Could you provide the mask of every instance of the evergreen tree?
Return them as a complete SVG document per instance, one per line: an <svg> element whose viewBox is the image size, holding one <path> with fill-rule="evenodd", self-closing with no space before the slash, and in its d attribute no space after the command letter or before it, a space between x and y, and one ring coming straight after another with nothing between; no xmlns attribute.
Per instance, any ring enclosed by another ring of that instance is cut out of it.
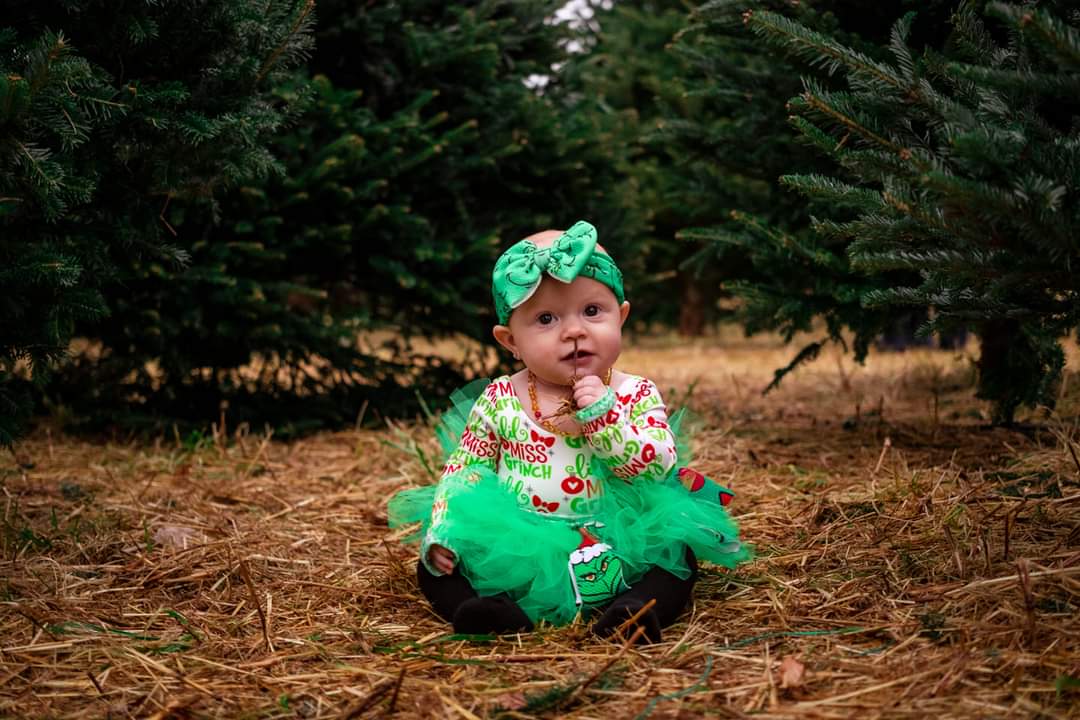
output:
<svg viewBox="0 0 1080 720"><path fill-rule="evenodd" d="M175 226L193 260L184 272L147 262L114 298L114 315L89 330L111 353L81 358L71 366L54 397L96 422L159 426L177 421L205 425L227 400L229 422L274 423L282 435L354 421L363 407L388 415L414 410L417 390L429 399L448 393L468 375L491 370L489 354L452 361L417 350L413 339L464 336L491 345L490 269L501 248L526 234L588 217L601 228L603 242L615 252L630 246L619 232L628 223L619 198L606 192L615 175L612 160L591 135L593 127L570 112L554 75L541 94L526 83L565 57L566 28L546 21L560 3L541 1L355 3L330 0L319 3L313 101L291 129L278 135L273 149L286 165L282 176L244 185L221 201L219 223ZM283 83L277 95L288 101L294 89Z"/></svg>
<svg viewBox="0 0 1080 720"><path fill-rule="evenodd" d="M31 408L32 386L42 386L52 365L64 356L77 323L106 317L110 309L101 289L123 277L131 258L175 267L188 257L173 239L172 211L185 205L190 213L211 200L214 190L245 177L266 175L275 163L264 147L266 136L282 124L282 107L268 101L264 91L306 52L310 36L306 27L313 0L139 2L93 3L83 0L6 2L0 29L0 420L0 444L10 444L22 430Z"/></svg>
<svg viewBox="0 0 1080 720"><path fill-rule="evenodd" d="M748 334L773 329L789 340L798 333L812 330L823 320L825 335L798 350L790 364L778 370L770 389L795 367L817 356L824 345L833 341L845 347L850 336L856 358L861 361L878 335L895 321L897 310L890 307L865 308L859 299L869 292L913 278L907 269L871 277L852 267L843 244L818 237L812 226L814 217L843 211L843 204L831 201L826 208L802 203L778 180L783 173L825 174L835 165L805 140L789 121L788 98L800 91L804 76L827 88L839 88L839 82L826 67L804 63L760 41L744 27L748 19L784 11L806 28L836 38L868 57L885 56L891 13L899 14L909 1L879 4L875 13L860 12L852 3L840 0L794 3L778 0L715 0L697 8L673 49L686 59L688 70L684 81L690 95L700 99L702 109L693 116L670 114L650 139L667 147L677 173L684 177L683 205L711 208L716 222L695 227L687 222L678 236L699 249L688 263L710 269L726 290L739 296L738 317ZM941 19L949 17L952 3L946 0L918 3L926 19L919 40L929 46L942 41Z"/></svg>
<svg viewBox="0 0 1080 720"><path fill-rule="evenodd" d="M815 221L818 243L844 250L852 269L882 285L858 293L861 304L870 310L899 306L933 307L934 317L922 328L925 332L961 325L973 327L982 338L978 395L994 402L996 420L1010 422L1019 405L1053 404L1053 389L1064 362L1059 340L1080 321L1080 290L1070 268L1078 259L1075 240L1080 217L1080 15L1067 3L1042 3L1038 7L991 2L982 15L965 2L952 17L952 35L944 47L913 51L909 42L913 13L896 22L888 46L890 60L876 59L780 15L756 11L745 20L754 34L846 79L847 89L829 89L809 78L791 106L799 132L837 164L843 175L803 174L785 176L783 182L819 203L845 208L849 216ZM898 271L914 276L914 282L893 282Z"/></svg>

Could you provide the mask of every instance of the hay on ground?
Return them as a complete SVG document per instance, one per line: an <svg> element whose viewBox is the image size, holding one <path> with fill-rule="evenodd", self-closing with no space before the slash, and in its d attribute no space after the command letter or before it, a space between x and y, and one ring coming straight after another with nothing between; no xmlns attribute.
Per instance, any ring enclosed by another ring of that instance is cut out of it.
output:
<svg viewBox="0 0 1080 720"><path fill-rule="evenodd" d="M0 544L0 715L32 717L506 717L651 718L672 717L1075 717L1080 671L1080 435L1068 419L1072 398L1066 387L1059 416L1034 415L1023 431L986 428L985 408L973 400L969 367L963 357L929 352L873 356L865 369L840 358L823 358L765 398L758 391L791 351L771 345L713 344L635 347L620 365L652 376L676 403L687 398L706 422L696 438L697 467L739 493L732 508L760 557L737 572L705 568L691 609L654 647L597 641L584 625L481 640L455 637L419 596L414 577L415 556L386 525L385 499L398 488L428 482L423 465L390 444L414 443L433 454L428 428L417 425L326 434L287 444L218 427L206 437L144 444L93 443L40 430L0 461L3 516Z"/></svg>

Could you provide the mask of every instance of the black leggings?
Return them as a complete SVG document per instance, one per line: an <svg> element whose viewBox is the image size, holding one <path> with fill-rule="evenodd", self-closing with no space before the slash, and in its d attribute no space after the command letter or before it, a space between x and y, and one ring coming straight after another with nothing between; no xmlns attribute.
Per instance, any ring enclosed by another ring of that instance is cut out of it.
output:
<svg viewBox="0 0 1080 720"><path fill-rule="evenodd" d="M612 601L635 600L645 603L655 598L656 602L653 608L662 628L673 623L688 605L698 574L698 566L695 555L687 548L687 561L692 573L685 579L681 579L669 572L657 567L651 569L631 587ZM479 596L456 566L452 575L434 576L422 563L418 562L417 573L420 589L438 615L451 623L455 612L464 601ZM602 611L606 606L597 609Z"/></svg>

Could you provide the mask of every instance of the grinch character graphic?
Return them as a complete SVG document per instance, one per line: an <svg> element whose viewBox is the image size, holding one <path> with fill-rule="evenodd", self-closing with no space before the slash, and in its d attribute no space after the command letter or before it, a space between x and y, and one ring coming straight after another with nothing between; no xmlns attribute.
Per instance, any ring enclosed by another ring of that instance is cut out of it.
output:
<svg viewBox="0 0 1080 720"><path fill-rule="evenodd" d="M600 542L583 528L578 528L583 540L578 548L570 554L568 567L577 605L594 606L604 603L630 588L625 580L622 561L614 552L610 545Z"/></svg>

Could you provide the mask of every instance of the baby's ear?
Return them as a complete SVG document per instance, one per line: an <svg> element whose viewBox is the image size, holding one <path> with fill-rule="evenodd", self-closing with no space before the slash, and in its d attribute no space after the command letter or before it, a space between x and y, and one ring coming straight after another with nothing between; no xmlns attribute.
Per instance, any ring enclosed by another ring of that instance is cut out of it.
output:
<svg viewBox="0 0 1080 720"><path fill-rule="evenodd" d="M509 327L505 325L497 325L493 327L492 333L495 340L503 347L516 356L517 352L516 344L514 341L513 335Z"/></svg>
<svg viewBox="0 0 1080 720"><path fill-rule="evenodd" d="M624 301L619 307L620 321L620 327L624 324L628 317L630 310L630 304L628 301Z"/></svg>

